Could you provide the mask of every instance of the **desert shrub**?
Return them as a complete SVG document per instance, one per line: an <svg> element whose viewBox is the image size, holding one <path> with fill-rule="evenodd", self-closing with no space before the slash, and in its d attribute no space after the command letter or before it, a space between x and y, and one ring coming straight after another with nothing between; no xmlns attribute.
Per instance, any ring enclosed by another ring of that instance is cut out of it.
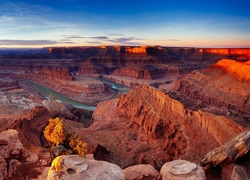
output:
<svg viewBox="0 0 250 180"><path fill-rule="evenodd" d="M57 117L58 118L53 119L51 118L49 119L49 123L45 128L44 132L44 136L52 145L52 147L56 145L57 146L60 144L64 146L64 147L72 150L77 154L83 157L85 157L87 152L86 145L86 143L82 142L80 138L77 136L70 134L68 130L67 129L66 125L63 120Z"/></svg>
<svg viewBox="0 0 250 180"><path fill-rule="evenodd" d="M77 137L71 136L70 138L69 145L72 149L73 150L77 153L75 154L81 155L79 156L85 157L87 153L86 144L87 143L82 142L79 137Z"/></svg>
<svg viewBox="0 0 250 180"><path fill-rule="evenodd" d="M63 143L66 139L68 135L67 129L65 124L64 124L63 120L57 117L58 118L53 119L51 118L49 119L49 123L45 128L44 132L44 136L48 141L54 145L58 145Z"/></svg>

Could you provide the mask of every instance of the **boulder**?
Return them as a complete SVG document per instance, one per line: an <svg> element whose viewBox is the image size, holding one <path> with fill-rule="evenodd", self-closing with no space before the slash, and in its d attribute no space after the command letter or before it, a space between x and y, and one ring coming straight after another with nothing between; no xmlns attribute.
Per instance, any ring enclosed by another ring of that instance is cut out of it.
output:
<svg viewBox="0 0 250 180"><path fill-rule="evenodd" d="M1 132L0 135L0 179L7 179L12 178L12 177L17 169L21 164L21 162L19 160L21 157L26 159L28 157L29 153L26 151L21 143L18 138L18 133L16 130L10 129L9 130Z"/></svg>
<svg viewBox="0 0 250 180"><path fill-rule="evenodd" d="M37 178L31 179L32 180L43 180L47 179L48 174L50 167L45 167L42 172Z"/></svg>
<svg viewBox="0 0 250 180"><path fill-rule="evenodd" d="M246 154L249 150L250 146L250 131L246 131L241 133L237 136L220 147L217 148L212 151L211 151L205 155L204 159L201 160L201 165L203 166L210 165L223 167L224 166L230 164L234 162L239 158Z"/></svg>
<svg viewBox="0 0 250 180"><path fill-rule="evenodd" d="M250 178L249 174L246 169L242 166L235 164L231 164L229 165L228 165L222 168L222 180L233 180L231 179L238 180L250 180Z"/></svg>
<svg viewBox="0 0 250 180"><path fill-rule="evenodd" d="M18 138L19 133L15 130L13 129L9 129L9 130L1 132L0 133L0 179L27 179L37 178L38 175L43 171L44 167L48 166L51 161L50 154L49 152L44 152L42 151L38 153L32 153L24 147L22 143L19 140L19 136Z"/></svg>
<svg viewBox="0 0 250 180"><path fill-rule="evenodd" d="M10 129L9 130L1 132L0 135L0 145L1 147L0 152L0 156L1 156L6 159L16 158L19 157L20 154L23 147L23 146L19 140L18 137L18 132L16 130Z"/></svg>
<svg viewBox="0 0 250 180"><path fill-rule="evenodd" d="M52 148L52 154L51 152L52 156L52 160L53 159L56 157L63 155L68 155L73 154L73 151L71 150L66 149L63 145L59 145Z"/></svg>
<svg viewBox="0 0 250 180"><path fill-rule="evenodd" d="M54 159L48 173L48 180L65 179L69 179L80 180L84 179L95 180L99 179L106 180L124 180L124 176L123 172L120 168L119 166L103 161L98 161L80 157L81 156L73 155L64 155L58 157Z"/></svg>
<svg viewBox="0 0 250 180"><path fill-rule="evenodd" d="M160 175L158 171L152 166L148 164L142 164L138 165L132 166L125 168L127 169L123 169L125 180L158 180L160 179Z"/></svg>
<svg viewBox="0 0 250 180"><path fill-rule="evenodd" d="M185 160L176 160L164 164L162 168L161 169L160 173L162 177L162 180L170 180L168 179L175 180L188 180L195 179L204 180L206 179L205 174L205 173L201 167L195 164Z"/></svg>

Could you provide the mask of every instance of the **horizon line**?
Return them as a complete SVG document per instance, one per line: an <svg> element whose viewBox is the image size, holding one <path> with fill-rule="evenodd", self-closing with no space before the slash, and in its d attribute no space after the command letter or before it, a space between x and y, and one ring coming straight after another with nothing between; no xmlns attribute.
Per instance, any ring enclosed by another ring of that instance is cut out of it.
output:
<svg viewBox="0 0 250 180"><path fill-rule="evenodd" d="M206 46L171 46L153 45L79 45L75 46L53 46L35 47L0 47L0 50L17 49L21 50L21 49L25 50L34 49L40 49L57 48L67 48L84 47L161 47L168 48L166 47L173 48L193 48L197 49L201 48L221 49L229 49L227 48L236 49L236 48L243 49L250 49L250 46L246 45L238 46L228 45L224 45Z"/></svg>

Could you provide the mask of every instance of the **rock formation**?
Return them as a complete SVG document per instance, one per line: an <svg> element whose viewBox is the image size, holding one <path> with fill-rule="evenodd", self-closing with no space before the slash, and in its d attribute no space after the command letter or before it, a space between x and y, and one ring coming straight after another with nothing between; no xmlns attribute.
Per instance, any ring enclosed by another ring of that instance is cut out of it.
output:
<svg viewBox="0 0 250 180"><path fill-rule="evenodd" d="M101 179L120 180L124 180L124 175L122 170L117 165L113 164L103 161L98 161L80 157L81 156L71 155L63 155L65 156L60 156L53 160L51 167L48 173L48 180L65 179L72 179L76 180L87 179Z"/></svg>
<svg viewBox="0 0 250 180"><path fill-rule="evenodd" d="M231 55L246 56L250 57L250 49L248 48L202 48L204 49L200 49L199 52L203 53L212 54L218 54L229 55L227 56Z"/></svg>
<svg viewBox="0 0 250 180"><path fill-rule="evenodd" d="M142 46L140 47L127 47L125 51L127 52L125 53L138 54L146 54L147 52L147 46Z"/></svg>
<svg viewBox="0 0 250 180"><path fill-rule="evenodd" d="M163 71L162 73L161 70L156 67L155 67L152 65L148 65L144 66L131 66L117 69L112 72L112 75L122 76L135 78L138 79L150 79L150 80L158 78L163 75Z"/></svg>
<svg viewBox="0 0 250 180"><path fill-rule="evenodd" d="M42 140L42 134L44 129L48 122L49 118L60 115L59 114L59 113L55 111L48 111L45 107L41 106L39 107L35 107L27 113L26 117L16 120L16 122L12 124L11 128L15 129L19 132L19 136L20 140L25 147L30 149L34 146L42 146L45 141L46 140Z"/></svg>
<svg viewBox="0 0 250 180"><path fill-rule="evenodd" d="M163 92L146 87L142 87L130 91L119 99L111 100L99 103L93 115L94 120L92 125L89 128L81 130L80 134L83 140L87 142L89 151L94 153L95 158L108 161L117 164L122 168L137 164L150 164L159 170L164 163L176 159L183 158L198 162L203 155L214 148L228 140L242 131L242 128L237 125L231 120L224 117L211 114L200 111L193 111L185 109L181 103L171 98Z"/></svg>
<svg viewBox="0 0 250 180"><path fill-rule="evenodd" d="M124 176L125 180L158 180L160 179L160 175L158 171L155 170L151 165L141 164L139 165L131 166L124 169L123 168Z"/></svg>
<svg viewBox="0 0 250 180"><path fill-rule="evenodd" d="M38 76L42 76L42 78L46 78L47 80L50 79L58 79L70 81L74 80L74 78L70 73L68 68L62 67L50 67L44 66L39 73Z"/></svg>
<svg viewBox="0 0 250 180"><path fill-rule="evenodd" d="M201 165L203 166L210 165L223 167L224 166L230 164L234 162L239 158L246 154L249 151L250 147L250 131L246 131L244 132L243 132L233 139L229 141L225 144L220 147L217 148L210 152L205 155L204 159L201 160Z"/></svg>
<svg viewBox="0 0 250 180"><path fill-rule="evenodd" d="M58 93L74 101L90 105L96 105L98 102L112 98L120 95L117 91L110 89L110 86L96 79L88 77L83 77L76 80L71 81L59 79L53 79L53 77L49 77L49 81L42 76L35 74L34 73L31 77L28 73L23 76L20 77L22 78L34 82ZM23 83L28 83L29 85L29 82L25 82Z"/></svg>
<svg viewBox="0 0 250 180"><path fill-rule="evenodd" d="M37 177L40 173L40 169L44 169L41 167L47 166L50 160L48 155L45 154L47 153L40 153L39 156L28 151L21 143L18 138L18 133L16 130L10 129L9 130L1 132L0 135L0 179L24 179L27 177L33 178Z"/></svg>
<svg viewBox="0 0 250 180"><path fill-rule="evenodd" d="M180 180L193 179L206 180L205 172L204 172L202 168L195 164L187 161L185 160L174 160L176 161L172 161L165 164L163 166L161 169L160 173L162 177L162 180L170 180L168 179L175 180Z"/></svg>
<svg viewBox="0 0 250 180"><path fill-rule="evenodd" d="M21 88L18 84L17 81L13 81L12 79L6 78L1 78L0 81L0 91L3 92L12 90L16 89L20 89Z"/></svg>
<svg viewBox="0 0 250 180"><path fill-rule="evenodd" d="M239 165L233 164L229 164L231 165L228 165L222 168L222 172L221 179L224 180L233 179L246 180L250 180L250 176L249 172L245 169L245 167Z"/></svg>
<svg viewBox="0 0 250 180"><path fill-rule="evenodd" d="M204 70L199 71L195 71L183 77L175 83L175 87L174 89L182 95L189 98L202 101L202 105L212 105L216 107L223 107L228 110L224 115L228 114L249 118L250 116L250 91L249 93L250 85L250 76L249 78L250 67L249 62L238 62L231 60L222 60L217 63Z"/></svg>
<svg viewBox="0 0 250 180"><path fill-rule="evenodd" d="M18 132L14 130L9 130L7 131L1 132L0 138L0 144L1 148L0 155L1 166L0 173L0 179L8 179L12 177L15 172L17 168L21 163L17 159L22 155L21 152L23 150L23 146L22 145L18 139ZM27 157L28 156L26 152L26 159Z"/></svg>

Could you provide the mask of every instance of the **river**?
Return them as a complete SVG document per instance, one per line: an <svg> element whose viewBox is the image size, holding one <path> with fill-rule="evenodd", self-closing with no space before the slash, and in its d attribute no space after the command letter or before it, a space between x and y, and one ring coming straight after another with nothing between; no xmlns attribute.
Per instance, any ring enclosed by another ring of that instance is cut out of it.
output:
<svg viewBox="0 0 250 180"><path fill-rule="evenodd" d="M131 88L128 87L123 85L118 84L112 81L107 80L102 78L100 78L96 80L99 80L107 84L111 85L112 90L113 89L116 89L122 92L124 93L122 94L126 94Z"/></svg>
<svg viewBox="0 0 250 180"><path fill-rule="evenodd" d="M82 103L80 103L65 97L56 92L52 90L48 89L45 87L41 85L30 81L24 80L17 80L20 82L34 87L38 90L40 94L46 98L51 100L52 97L55 98L55 99L65 103L68 103L77 108L90 110L92 111L97 107L95 106L89 106Z"/></svg>
<svg viewBox="0 0 250 180"><path fill-rule="evenodd" d="M17 80L20 82L34 87L38 90L41 95L50 100L53 98L51 97L55 98L55 99L65 103L68 103L77 108L90 110L92 111L97 107L95 106L91 106L81 103L75 101L63 96L60 94L41 85L30 81L24 80ZM110 81L103 79L97 79L100 80L107 84L111 85L111 88L121 91L125 94L127 93L127 91L131 88L129 88L125 86L120 85L111 81Z"/></svg>

